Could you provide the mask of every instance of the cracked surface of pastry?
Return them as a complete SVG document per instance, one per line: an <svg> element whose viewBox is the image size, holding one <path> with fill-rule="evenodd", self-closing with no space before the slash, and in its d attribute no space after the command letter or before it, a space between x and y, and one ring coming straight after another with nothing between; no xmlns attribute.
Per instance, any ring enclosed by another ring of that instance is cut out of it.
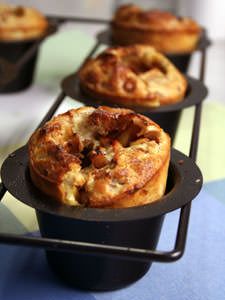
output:
<svg viewBox="0 0 225 300"><path fill-rule="evenodd" d="M146 45L135 45L124 47L113 47L107 49L95 58L89 60L81 69L79 75L81 88L85 93L91 97L124 105L139 105L145 107L154 107L176 103L183 100L187 87L187 83L185 78L171 62L163 55L150 46Z"/></svg>
<svg viewBox="0 0 225 300"><path fill-rule="evenodd" d="M35 9L30 7L10 5L11 4L0 4L0 40L11 41L31 39L39 37L44 34L47 29L48 25L48 21L39 11Z"/></svg>
<svg viewBox="0 0 225 300"><path fill-rule="evenodd" d="M165 192L170 154L170 138L158 125L146 117L127 109L103 107L96 108L90 107L77 108L55 117L34 133L29 140L29 168L32 181L41 191L62 203L67 205L100 208L119 208L143 205L160 199Z"/></svg>
<svg viewBox="0 0 225 300"><path fill-rule="evenodd" d="M119 45L129 45L137 43L142 43L152 45L158 50L165 53L176 53L189 52L195 49L201 33L202 29L195 21L188 17L178 17L169 12L160 10L143 10L138 6L131 4L119 7L115 14L112 24L112 38L115 43Z"/></svg>

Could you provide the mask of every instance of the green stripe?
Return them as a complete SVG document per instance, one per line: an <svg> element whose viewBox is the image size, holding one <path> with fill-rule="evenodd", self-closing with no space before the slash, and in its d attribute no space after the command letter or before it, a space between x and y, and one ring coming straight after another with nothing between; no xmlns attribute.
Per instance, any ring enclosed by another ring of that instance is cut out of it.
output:
<svg viewBox="0 0 225 300"><path fill-rule="evenodd" d="M225 177L225 141L224 137L225 119L225 107L221 104L213 102L206 102L203 106L202 119L201 124L197 162L203 173L204 181L208 181L220 179ZM184 110L175 142L175 148L179 149L188 155L190 144L194 109L190 108L185 110Z"/></svg>
<svg viewBox="0 0 225 300"><path fill-rule="evenodd" d="M13 233L22 234L27 232L27 230L19 221L15 216L4 204L0 203L0 232L3 233Z"/></svg>

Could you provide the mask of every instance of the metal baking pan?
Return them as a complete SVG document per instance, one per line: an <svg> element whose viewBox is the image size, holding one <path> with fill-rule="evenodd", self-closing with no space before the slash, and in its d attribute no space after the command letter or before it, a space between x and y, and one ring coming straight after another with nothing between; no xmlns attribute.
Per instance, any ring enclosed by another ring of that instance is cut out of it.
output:
<svg viewBox="0 0 225 300"><path fill-rule="evenodd" d="M37 59L40 46L42 42L51 35L55 33L58 29L58 25L54 22L50 22L47 31L43 36L39 38L22 40L14 41L0 41L0 93L11 93L20 91L25 89L29 87L33 80L35 69Z"/></svg>
<svg viewBox="0 0 225 300"><path fill-rule="evenodd" d="M160 234L165 214L181 207L193 200L200 190L202 185L202 176L200 170L192 160L177 150L172 149L166 194L160 200L147 205L129 208L101 209L65 206L54 201L37 189L31 182L28 167L28 156L27 145L11 154L2 165L1 175L4 186L15 198L32 207L36 210L40 231L43 238L53 239L46 252L49 265L60 278L76 287L94 290L111 290L123 287L135 281L144 275L150 267L152 260L147 257L148 249L155 250ZM82 248L83 252L77 251L76 247L69 253L64 245L57 244L55 239L65 241L66 246L72 241ZM107 246L112 250L123 251L123 256L114 256L111 251L111 257L105 256ZM90 245L99 248L99 244L103 246L101 253L86 251ZM32 242L29 246L35 246L37 240ZM135 260L132 254L138 254ZM164 260L162 253L160 258Z"/></svg>

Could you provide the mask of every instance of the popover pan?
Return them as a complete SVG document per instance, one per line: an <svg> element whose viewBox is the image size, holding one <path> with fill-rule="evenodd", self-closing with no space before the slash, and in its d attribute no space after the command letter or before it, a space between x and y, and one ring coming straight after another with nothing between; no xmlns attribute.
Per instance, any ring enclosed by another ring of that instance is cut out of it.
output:
<svg viewBox="0 0 225 300"><path fill-rule="evenodd" d="M183 73L187 73L187 72L192 54L197 51L200 51L207 48L209 45L210 47L211 42L207 36L207 31L203 28L202 34L200 38L196 47L196 49L189 53L164 53L164 55L168 57L173 64ZM97 33L97 40L101 42L103 44L110 46L118 46L118 44L117 44L112 41L112 36L111 31L112 30L108 29Z"/></svg>
<svg viewBox="0 0 225 300"><path fill-rule="evenodd" d="M184 98L181 102L175 104L167 105L155 108L149 108L138 106L133 106L111 103L105 100L103 96L101 100L99 97L95 99L81 90L77 74L72 74L67 77L62 81L61 86L66 95L87 105L97 107L100 105L104 105L116 107L124 107L129 108L137 112L145 115L160 125L170 136L173 142L177 130L182 110L189 107L193 106L203 101L207 95L208 91L205 85L199 80L193 78L189 76L186 76L188 86L186 94Z"/></svg>
<svg viewBox="0 0 225 300"><path fill-rule="evenodd" d="M42 237L101 244L102 245L112 245L121 247L137 248L142 252L148 249L155 249L158 241L165 214L182 207L196 197L202 187L202 175L196 164L188 157L172 148L166 194L160 200L147 205L129 208L103 209L72 207L60 204L54 201L40 191L31 183L28 167L28 156L27 145L12 153L4 162L1 171L1 175L4 186L14 197L35 209ZM62 280L75 287L93 290L112 290L121 288L138 280L150 269L151 262L131 260L117 257L82 253L70 253L55 250L47 250L46 254L49 266Z"/></svg>
<svg viewBox="0 0 225 300"><path fill-rule="evenodd" d="M14 41L0 41L0 57L1 61L0 70L0 76L2 77L7 76L13 79L5 84L0 84L0 93L11 93L20 91L25 89L29 87L33 80L37 58L38 57L39 47L42 41L57 31L57 23L51 22L45 34L38 38ZM24 59L32 47L36 48L36 49L28 60ZM37 45L37 47L34 46ZM25 63L22 62L25 61Z"/></svg>

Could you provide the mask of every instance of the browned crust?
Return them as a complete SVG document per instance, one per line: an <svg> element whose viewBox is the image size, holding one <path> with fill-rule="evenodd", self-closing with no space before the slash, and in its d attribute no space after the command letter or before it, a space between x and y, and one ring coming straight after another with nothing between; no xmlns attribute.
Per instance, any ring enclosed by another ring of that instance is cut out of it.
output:
<svg viewBox="0 0 225 300"><path fill-rule="evenodd" d="M48 26L48 22L46 18L37 10L33 8L28 7L2 4L0 4L0 40L12 41L17 40L23 40L35 38L39 37L45 34L47 30Z"/></svg>
<svg viewBox="0 0 225 300"><path fill-rule="evenodd" d="M151 34L156 33L160 34L164 33L169 35L172 34L177 33L184 34L182 33L193 34L199 33L203 30L200 28L199 29L193 28L187 28L183 30L175 29L171 30L161 29L159 28L155 29L146 27L144 28L138 27L133 25L125 24L114 21L112 21L111 24L112 28L116 28L119 30L127 30L125 31L132 30L132 33L133 33L133 31L142 32L145 34Z"/></svg>
<svg viewBox="0 0 225 300"><path fill-rule="evenodd" d="M32 135L29 141L29 165L32 182L43 192L59 202L69 205L83 205L91 207L126 207L146 204L161 198L165 190L170 151L170 140L167 134L163 132L158 125L146 117L136 114L130 110L117 108L101 107L96 109L89 107L78 108L55 117ZM82 156L85 162L90 158L90 165L82 167Z"/></svg>
<svg viewBox="0 0 225 300"><path fill-rule="evenodd" d="M113 19L112 24L117 26L121 28L123 27L125 28L136 29L159 32L164 32L162 31L171 32L178 32L176 31L185 32L192 32L199 33L201 30L200 26L192 19L187 17L179 17L167 11L153 9L151 10L143 10L138 6L130 4L132 5L127 5L119 7L116 12Z"/></svg>
<svg viewBox="0 0 225 300"><path fill-rule="evenodd" d="M137 105L141 107L155 107L154 104L154 95L153 97L143 98L131 98L109 95L111 94L97 92L91 89L81 82L80 83L80 87L82 92L86 95L97 101L99 100L103 103L112 102L110 103L118 104L131 107ZM180 99L178 98L167 98L165 97L160 99L160 106L172 104L174 104L183 100L183 95Z"/></svg>
<svg viewBox="0 0 225 300"><path fill-rule="evenodd" d="M140 43L152 45L158 50L165 53L182 53L194 51L202 31L201 27L196 22L190 18L184 17L178 17L166 11L154 10L143 10L139 7L135 5L126 5L121 7L116 12L112 23L112 36L113 42L119 45L131 45L136 43Z"/></svg>
<svg viewBox="0 0 225 300"><path fill-rule="evenodd" d="M95 202L93 198L90 206L94 208L123 208L137 206L145 205L156 201L160 199L165 192L166 186L168 169L170 160L170 143L168 143L168 147L166 151L167 153L161 166L153 176L149 176L149 181L148 179L145 183L141 183L131 188L125 192L116 197L109 199L103 199L103 202L96 201Z"/></svg>
<svg viewBox="0 0 225 300"><path fill-rule="evenodd" d="M184 77L168 59L151 47L147 45L133 45L133 46L110 48L107 49L96 57L86 62L79 72L79 76L81 88L89 95L95 99L98 98L102 100L125 105L139 105L145 107L153 107L171 104L179 102L183 100L187 87L187 83Z"/></svg>
<svg viewBox="0 0 225 300"><path fill-rule="evenodd" d="M62 195L58 185L57 181L50 180L48 177L44 176L39 172L35 166L35 164L31 158L29 165L29 169L32 182L34 183L36 187L42 191L44 193L52 198L56 199L60 204L61 200ZM29 156L32 157L31 152Z"/></svg>
<svg viewBox="0 0 225 300"><path fill-rule="evenodd" d="M143 30L136 28L131 29L126 27L112 26L112 42L118 45L125 46L136 44L143 44L150 45L154 47L159 51L163 53L170 54L182 54L189 53L195 50L197 46L199 40L200 34L190 31L181 32L179 31L170 31L166 32L166 31ZM130 33L132 29L132 34Z"/></svg>
<svg viewBox="0 0 225 300"><path fill-rule="evenodd" d="M145 205L156 201L160 199L163 194L165 193L167 177L169 163L170 161L170 152L168 148L168 156L166 157L164 162L161 167L147 183L136 191L134 190L127 193L121 197L119 201L114 201L116 202L112 203L110 207L115 208L123 208L136 206ZM151 196L154 195L154 197Z"/></svg>

